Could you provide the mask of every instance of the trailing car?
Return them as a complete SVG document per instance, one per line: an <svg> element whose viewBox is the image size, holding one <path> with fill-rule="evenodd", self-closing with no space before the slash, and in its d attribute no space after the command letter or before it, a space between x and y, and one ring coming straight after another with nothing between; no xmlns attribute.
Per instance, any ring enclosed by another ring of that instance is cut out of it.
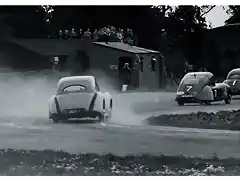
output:
<svg viewBox="0 0 240 180"><path fill-rule="evenodd" d="M211 102L218 101L222 101L224 100L226 104L230 104L231 100L230 87L228 84L222 83L215 83L213 74L210 72L190 72L185 75L181 81L177 90L175 101L177 101L178 105L182 106L186 103L200 103L211 104Z"/></svg>
<svg viewBox="0 0 240 180"><path fill-rule="evenodd" d="M229 85L231 90L231 94L234 95L240 95L240 68L238 68L231 70L228 74L226 80L223 82Z"/></svg>
<svg viewBox="0 0 240 180"><path fill-rule="evenodd" d="M62 120L68 120L74 118L80 119L81 118L94 118L98 117L100 121L102 121L111 117L113 102L111 95L107 92L103 93L100 90L99 86L95 77L91 76L73 76L69 77L65 77L59 80L57 88L56 94L52 96L49 102L49 118L53 120L54 124Z"/></svg>

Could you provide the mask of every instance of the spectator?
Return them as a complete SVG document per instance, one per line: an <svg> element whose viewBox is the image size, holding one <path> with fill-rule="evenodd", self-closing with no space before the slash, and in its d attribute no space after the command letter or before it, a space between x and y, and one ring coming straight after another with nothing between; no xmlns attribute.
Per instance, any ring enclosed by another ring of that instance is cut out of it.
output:
<svg viewBox="0 0 240 180"><path fill-rule="evenodd" d="M66 40L67 38L68 40L69 34L68 30L64 30L64 37Z"/></svg>
<svg viewBox="0 0 240 180"><path fill-rule="evenodd" d="M98 39L98 30L96 28L93 33L93 38L96 42Z"/></svg>
<svg viewBox="0 0 240 180"><path fill-rule="evenodd" d="M89 29L86 29L88 30L84 32L84 39L91 39L91 33Z"/></svg>
<svg viewBox="0 0 240 180"><path fill-rule="evenodd" d="M126 29L125 36L125 43L132 45L133 45L133 33L131 29Z"/></svg>
<svg viewBox="0 0 240 180"><path fill-rule="evenodd" d="M70 34L71 38L77 38L77 34L74 28L73 27Z"/></svg>
<svg viewBox="0 0 240 180"><path fill-rule="evenodd" d="M115 42L118 41L116 28L112 26L111 25L110 32L110 40Z"/></svg>
<svg viewBox="0 0 240 180"><path fill-rule="evenodd" d="M83 33L82 29L79 29L79 34L78 35L80 39L83 39Z"/></svg>
<svg viewBox="0 0 240 180"><path fill-rule="evenodd" d="M123 67L120 68L120 73L121 73L123 78L123 82L125 85L129 85L130 84L131 76L132 71L130 67L129 68L129 63L125 63Z"/></svg>
<svg viewBox="0 0 240 180"><path fill-rule="evenodd" d="M71 38L77 38L77 37L81 39L94 39L95 41L99 41L103 42L104 40L107 44L110 41L126 43L133 45L136 44L136 40L135 35L134 35L132 30L131 29L127 29L123 30L124 29L118 29L118 30L113 26L108 26L110 25L103 27L105 28L95 29L92 33L88 28L84 33L82 29L80 29L77 33L73 27L70 31L66 30L60 30L56 33L58 33L58 38L62 38L66 39Z"/></svg>
<svg viewBox="0 0 240 180"><path fill-rule="evenodd" d="M104 27L103 32L104 40L107 44L108 43L110 35L110 29L108 27Z"/></svg>
<svg viewBox="0 0 240 180"><path fill-rule="evenodd" d="M59 39L62 39L63 37L63 32L64 31L60 30L58 32Z"/></svg>
<svg viewBox="0 0 240 180"><path fill-rule="evenodd" d="M117 41L119 42L123 42L123 35L120 29L119 30L117 33Z"/></svg>

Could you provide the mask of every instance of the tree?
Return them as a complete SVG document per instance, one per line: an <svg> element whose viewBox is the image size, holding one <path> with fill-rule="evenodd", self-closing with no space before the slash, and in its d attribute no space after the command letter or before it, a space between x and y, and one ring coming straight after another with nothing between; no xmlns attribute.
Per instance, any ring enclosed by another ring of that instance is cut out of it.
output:
<svg viewBox="0 0 240 180"><path fill-rule="evenodd" d="M43 11L38 11L39 7L40 6L1 6L0 11L1 15L8 15L5 21L6 24L12 27L14 35L19 36L31 37L32 36L45 36L48 34L48 30L46 25L45 16L45 12Z"/></svg>
<svg viewBox="0 0 240 180"><path fill-rule="evenodd" d="M229 24L240 23L240 6L234 5L229 5L227 11L226 11L230 16L230 18L224 22L226 23L224 24Z"/></svg>
<svg viewBox="0 0 240 180"><path fill-rule="evenodd" d="M15 34L27 37L33 36L46 37L50 32L55 33L59 29L69 29L73 28L80 29L80 28L85 29L89 28L93 30L96 28L101 28L107 25L112 25L118 28L130 28L135 32L138 38L139 46L164 51L162 47L166 47L166 50L172 47L179 47L184 51L189 60L193 62L198 61L202 57L199 55L196 59L196 54L201 54L201 41L204 31L207 27L204 15L206 14L214 8L214 6L172 6L160 5L158 6L20 6L4 6L0 8L0 12L9 13L11 17L7 20L15 30ZM163 43L163 36L167 37L165 43Z"/></svg>
<svg viewBox="0 0 240 180"><path fill-rule="evenodd" d="M174 11L173 11L167 15L169 16L166 18L165 27L168 33L168 42L169 46L181 48L190 63L197 65L201 60L202 58L202 53L203 39L205 31L207 27L206 18L205 20L205 15L209 12L215 7L213 6L177 6Z"/></svg>

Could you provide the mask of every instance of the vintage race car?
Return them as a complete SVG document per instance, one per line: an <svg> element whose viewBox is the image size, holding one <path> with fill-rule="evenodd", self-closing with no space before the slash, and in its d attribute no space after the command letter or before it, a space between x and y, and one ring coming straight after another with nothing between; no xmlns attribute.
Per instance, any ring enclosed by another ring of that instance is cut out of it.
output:
<svg viewBox="0 0 240 180"><path fill-rule="evenodd" d="M230 104L231 100L230 87L228 84L222 83L215 83L213 79L213 74L210 72L192 72L186 74L181 81L177 90L175 101L177 101L178 105L182 106L186 103L200 103L211 104L211 102L224 100L226 104Z"/></svg>
<svg viewBox="0 0 240 180"><path fill-rule="evenodd" d="M59 80L57 88L56 94L52 96L49 102L49 117L55 124L61 120L68 120L74 118L80 119L81 118L96 118L98 117L100 121L102 121L111 117L113 102L111 95L107 92L101 93L96 78L92 76L72 76L70 77L65 77Z"/></svg>
<svg viewBox="0 0 240 180"><path fill-rule="evenodd" d="M228 74L226 80L223 82L229 85L231 89L231 94L234 95L240 95L240 68L238 68L231 70Z"/></svg>

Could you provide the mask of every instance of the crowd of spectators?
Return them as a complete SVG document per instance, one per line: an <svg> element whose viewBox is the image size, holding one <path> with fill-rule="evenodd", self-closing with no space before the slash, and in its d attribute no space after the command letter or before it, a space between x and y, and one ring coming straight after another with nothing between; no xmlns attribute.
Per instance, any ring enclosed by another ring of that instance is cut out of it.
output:
<svg viewBox="0 0 240 180"><path fill-rule="evenodd" d="M73 28L70 30L64 29L66 30L59 30L58 33L58 38L63 39L90 39L96 41L105 41L106 43L109 42L120 42L136 45L136 39L132 30L130 29L118 29L112 26L107 26L102 28L93 30L87 29L85 30L81 29L77 30L74 28Z"/></svg>

